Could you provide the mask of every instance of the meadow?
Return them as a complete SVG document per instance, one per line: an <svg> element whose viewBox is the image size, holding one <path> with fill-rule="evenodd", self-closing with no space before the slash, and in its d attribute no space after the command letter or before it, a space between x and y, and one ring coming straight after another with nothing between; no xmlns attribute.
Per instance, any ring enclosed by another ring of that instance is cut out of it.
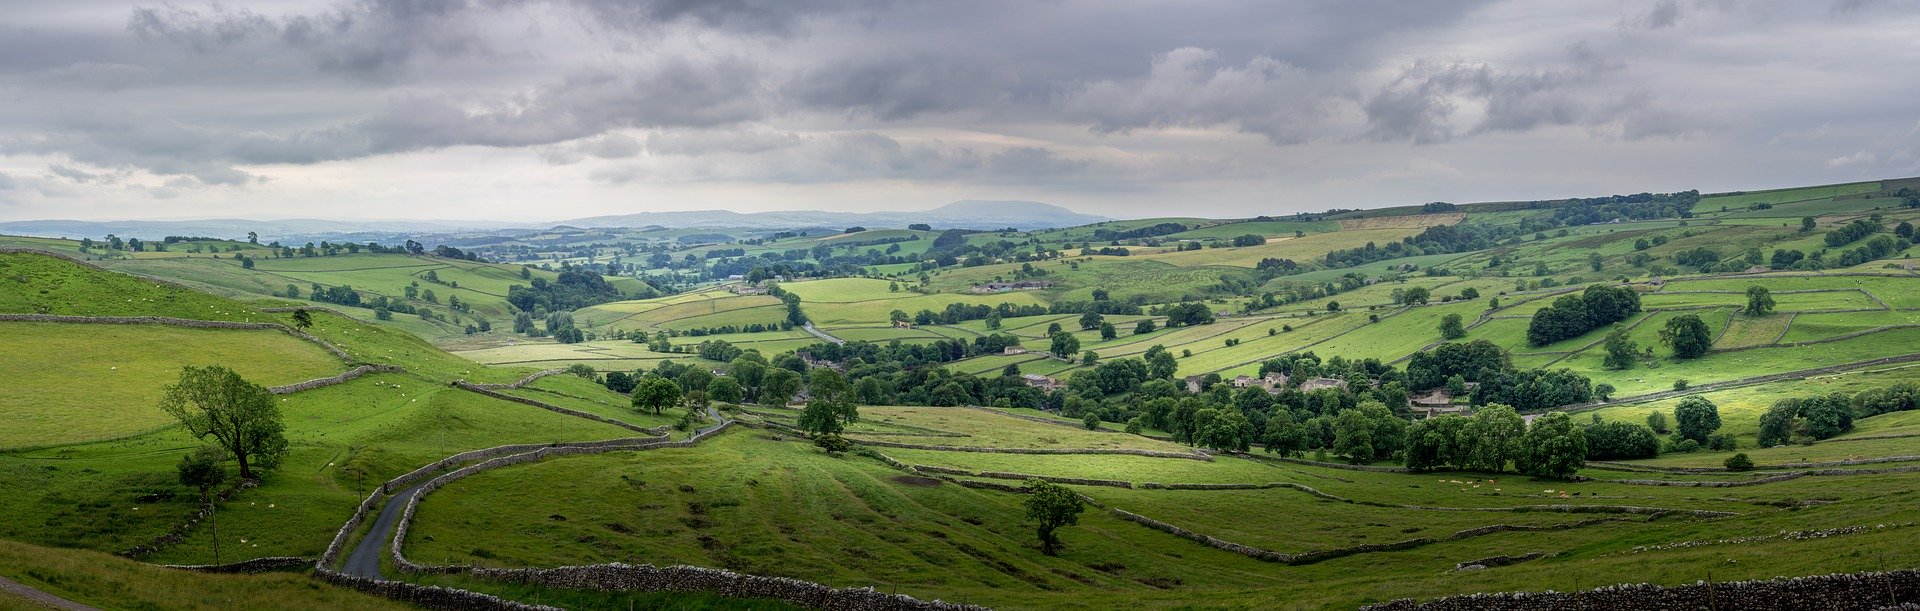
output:
<svg viewBox="0 0 1920 611"><path fill-rule="evenodd" d="M404 548L416 561L510 568L613 562L698 565L1007 608L1324 608L1475 591L1577 589L1626 582L1675 584L1916 566L1919 411L1860 418L1851 433L1805 445L1756 448L1760 416L1782 398L1857 392L1920 380L1920 366L1904 362L1822 371L1759 384L1751 378L1910 355L1920 339L1920 277L1902 268L1903 251L1843 269L1706 274L1673 259L1698 247L1738 261L1748 248L1822 250L1826 232L1873 213L1888 226L1919 217L1874 182L1705 197L1692 217L1586 225L1507 234L1479 250L1324 266L1327 251L1397 241L1432 225L1468 222L1515 228L1545 212L1501 203L1436 216L1359 210L1312 220L1141 219L1043 231L972 233L969 245L1070 246L1064 258L1031 263L1053 287L979 295L970 286L1026 272L1013 260L929 270L923 287L914 262L885 267L896 278L840 277L782 282L821 329L848 341L920 343L1007 333L1042 351L1048 326L1058 323L1104 362L1168 348L1182 376L1256 374L1262 361L1297 352L1396 365L1441 341L1439 322L1452 313L1523 367L1565 368L1615 388L1613 401L1569 406L1575 419L1640 423L1692 396L1710 399L1757 473L1722 471L1733 451L1667 452L1655 458L1585 466L1574 481L1496 472L1397 472L1342 469L1335 456L1214 453L1208 460L1072 450L1196 451L1160 431L1126 434L1124 425L1029 408L863 406L844 434L856 448L833 455L774 425L797 426L801 409L773 405L717 406L745 424L690 447L558 457L478 473L426 496ZM316 555L378 482L459 452L507 444L583 442L635 436L630 429L461 389L453 381L504 383L580 363L600 372L653 370L666 360L724 372L730 365L619 338L567 344L509 333L508 287L555 273L516 265L380 254L280 258L247 244L254 268L181 245L165 253L80 252L73 241L0 237L0 243L100 258L110 272L43 256L0 252L0 313L151 316L292 324L292 314L262 309L318 303L281 296L286 284L343 284L395 298L413 283L471 303L496 329L467 335L464 321L379 320L363 308L313 309L310 333L343 349L346 361L281 331L0 321L0 365L16 382L0 406L0 522L0 574L103 608L300 606L378 608L384 604L298 575L190 575L102 555L147 545L188 518L198 496L176 480L179 458L199 446L154 405L182 365L222 363L267 386L332 375L359 364L395 365L401 370L276 397L292 448L277 471L219 504L221 559ZM641 271L679 293L579 308L573 319L599 339L630 331L673 331L676 350L720 340L773 357L821 341L803 330L687 335L688 330L786 320L779 298L739 295L678 269ZM1531 316L1557 298L1599 282L1640 289L1644 311L1621 322L1648 357L1621 371L1602 366L1605 327L1538 347L1526 342ZM887 315L964 304L1043 306L1093 300L1094 292L1147 309L1186 300L1218 313L1213 323L1165 328L1166 316L1107 315L1119 335L1105 340L1070 313L895 328ZM402 578L580 607L786 608L714 595L556 590L449 575ZM647 428L674 425L691 407L644 413L590 377L560 373L499 393ZM1015 480L1023 475L1125 482L1118 485L1066 484L1092 502L1056 557L1040 553ZM898 252L922 254L938 233L879 228L740 244L711 241L675 247L674 258L724 247L767 253L915 235ZM1093 367L1034 354L985 354L939 366L991 378L1006 368L1069 379ZM1124 256L1077 256L1100 229L1124 230L1166 222L1190 227ZM1658 334L1667 322L1691 314L1708 324L1714 348L1700 358L1675 359ZM151 563L211 563L212 533L199 526L140 558ZM1121 518L1134 513L1187 531L1288 556L1258 560ZM1260 293L1311 285L1334 293L1247 312ZM1266 245L1173 251L1167 241L1221 242L1250 233L1269 237ZM618 231L593 235L666 244L700 230ZM1286 277L1252 269L1263 258L1290 258L1319 268ZM1741 313L1749 286L1770 288L1777 305L1769 315ZM1457 564L1538 552L1538 559L1466 572ZM1777 481L1765 478L1853 459L1878 461ZM652 293L634 277L608 277L628 295ZM1431 292L1425 304L1395 303L1413 287ZM1816 230L1799 232L1799 216L1817 217ZM892 364L845 363L856 374ZM553 254L589 259L558 243Z"/></svg>

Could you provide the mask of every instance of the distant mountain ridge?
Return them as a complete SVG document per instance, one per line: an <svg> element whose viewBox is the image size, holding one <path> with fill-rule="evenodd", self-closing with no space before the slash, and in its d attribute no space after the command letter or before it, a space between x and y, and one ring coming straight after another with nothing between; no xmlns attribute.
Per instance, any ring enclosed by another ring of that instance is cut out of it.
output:
<svg viewBox="0 0 1920 611"><path fill-rule="evenodd" d="M1012 227L1024 230L1083 225L1113 219L1076 212L1056 205L1026 201L961 200L925 211L856 213L821 211L783 211L742 213L724 210L647 212L600 216L540 223L467 220L363 220L347 221L316 219L255 220L230 219L90 221L56 219L0 222L0 233L47 237L101 237L110 234L147 239L172 235L240 239L252 230L265 239L278 239L293 236L431 233L512 229L543 229L563 226L588 229L661 227L672 228L790 229L824 227L841 228L859 225L876 228L902 228L913 223L927 223L937 228L994 229Z"/></svg>
<svg viewBox="0 0 1920 611"><path fill-rule="evenodd" d="M1083 225L1112 219L1107 217L1079 213L1063 207L1038 202L1011 200L960 200L926 211L854 213L821 211L784 211L741 213L725 210L654 212L598 216L561 221L555 224L579 227L632 227L656 225L672 228L708 227L745 228L837 227L862 226L897 228L916 223L927 223L937 228L992 229L1012 227L1024 230Z"/></svg>

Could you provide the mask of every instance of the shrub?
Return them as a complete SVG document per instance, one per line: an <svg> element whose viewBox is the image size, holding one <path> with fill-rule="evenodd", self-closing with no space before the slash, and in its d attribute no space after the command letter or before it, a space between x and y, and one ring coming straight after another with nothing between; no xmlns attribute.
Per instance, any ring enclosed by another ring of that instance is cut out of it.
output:
<svg viewBox="0 0 1920 611"><path fill-rule="evenodd" d="M1683 438L1672 443L1670 447L1670 451L1678 453L1691 453L1699 450L1700 445L1696 440Z"/></svg>
<svg viewBox="0 0 1920 611"><path fill-rule="evenodd" d="M1732 471L1748 471L1754 469L1755 466L1751 459L1744 453L1738 453L1725 460L1724 465L1727 470Z"/></svg>
<svg viewBox="0 0 1920 611"><path fill-rule="evenodd" d="M1684 391L1690 386L1690 382L1685 379L1677 379L1673 384L1673 390L1678 391Z"/></svg>

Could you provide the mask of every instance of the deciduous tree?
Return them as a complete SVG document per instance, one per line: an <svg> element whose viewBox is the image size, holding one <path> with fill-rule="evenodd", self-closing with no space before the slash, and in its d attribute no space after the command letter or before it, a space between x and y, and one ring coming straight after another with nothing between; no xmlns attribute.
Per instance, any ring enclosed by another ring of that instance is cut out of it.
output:
<svg viewBox="0 0 1920 611"><path fill-rule="evenodd" d="M206 367L186 366L177 383L165 388L160 404L162 409L184 425L192 436L203 439L211 437L218 446L235 459L241 479L256 479L254 469L272 470L288 452L281 414L273 395L264 387L247 381L231 370L214 364Z"/></svg>
<svg viewBox="0 0 1920 611"><path fill-rule="evenodd" d="M1035 525L1043 554L1054 556L1062 545L1056 532L1059 528L1077 524L1084 505L1078 494L1062 486L1036 478L1026 480L1025 486L1031 491L1025 501L1026 519Z"/></svg>

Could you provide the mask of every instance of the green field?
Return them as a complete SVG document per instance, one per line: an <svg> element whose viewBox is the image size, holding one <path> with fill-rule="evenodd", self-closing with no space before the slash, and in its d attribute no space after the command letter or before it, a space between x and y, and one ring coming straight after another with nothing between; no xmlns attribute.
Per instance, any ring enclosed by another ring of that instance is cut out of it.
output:
<svg viewBox="0 0 1920 611"><path fill-rule="evenodd" d="M174 421L157 408L163 386L176 382L182 367L224 364L262 385L281 385L334 375L345 369L339 360L316 345L273 330L200 329L158 326L0 322L0 368L7 371L9 391L0 395L0 417L10 424L0 428L0 448L55 445L125 436L170 425Z"/></svg>

